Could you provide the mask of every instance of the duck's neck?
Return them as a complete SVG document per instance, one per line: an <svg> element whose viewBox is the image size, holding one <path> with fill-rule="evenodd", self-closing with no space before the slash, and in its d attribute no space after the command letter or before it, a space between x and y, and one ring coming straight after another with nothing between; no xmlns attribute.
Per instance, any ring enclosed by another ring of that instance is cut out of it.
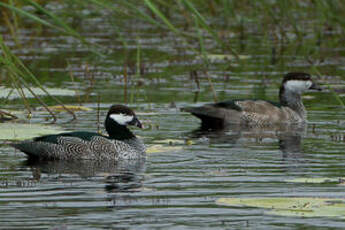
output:
<svg viewBox="0 0 345 230"><path fill-rule="evenodd" d="M282 106L287 106L296 112L301 118L305 120L306 118L306 110L304 105L302 101L301 94L299 93L293 92L290 90L286 90L283 86L280 88L279 99L280 97L280 102Z"/></svg>
<svg viewBox="0 0 345 230"><path fill-rule="evenodd" d="M107 118L105 122L105 128L108 134L111 139L121 140L132 139L130 138L135 138L135 136L126 126L122 125L120 125L111 119L109 118Z"/></svg>

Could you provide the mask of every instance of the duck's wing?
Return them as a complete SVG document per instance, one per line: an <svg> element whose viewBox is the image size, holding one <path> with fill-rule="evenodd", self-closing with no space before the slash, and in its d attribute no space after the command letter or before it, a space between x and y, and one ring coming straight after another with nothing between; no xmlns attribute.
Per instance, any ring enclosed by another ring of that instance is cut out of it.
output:
<svg viewBox="0 0 345 230"><path fill-rule="evenodd" d="M84 141L91 141L92 138L96 136L101 136L103 135L93 132L82 131L79 131L75 132L70 132L62 133L54 135L47 135L34 138L33 141L39 142L38 141L56 144L59 144L59 139L63 137L64 138L66 137L77 138Z"/></svg>
<svg viewBox="0 0 345 230"><path fill-rule="evenodd" d="M286 118L283 113L280 104L268 101L260 100L239 100L234 102L236 103L235 104L241 108L241 122L244 123L262 125L276 123L278 123L285 120Z"/></svg>
<svg viewBox="0 0 345 230"><path fill-rule="evenodd" d="M227 101L213 104L206 104L202 106L198 107L190 107L182 108L181 111L189 112L200 119L201 119L203 128L219 128L223 127L227 123L236 123L240 121L240 114L242 111L241 107L235 104L235 101Z"/></svg>
<svg viewBox="0 0 345 230"><path fill-rule="evenodd" d="M269 101L261 100L237 100L232 102L238 107L240 111L257 113L258 114L269 114L276 110L279 110L281 107L282 106L278 103L273 102Z"/></svg>
<svg viewBox="0 0 345 230"><path fill-rule="evenodd" d="M267 101L259 100L230 100L212 104L208 104L198 107L191 107L183 108L182 111L190 112L195 116L202 120L202 127L218 128L228 124L235 123L233 124L244 123L252 123L264 122L262 123L271 122L275 122L282 118L281 110L279 104Z"/></svg>
<svg viewBox="0 0 345 230"><path fill-rule="evenodd" d="M55 135L47 135L35 138L31 140L26 140L21 142L10 144L14 147L25 153L31 157L35 158L44 159L88 159L93 158L93 154L90 150L89 146L93 138L101 135L97 133L85 132L71 132L69 133L63 133Z"/></svg>

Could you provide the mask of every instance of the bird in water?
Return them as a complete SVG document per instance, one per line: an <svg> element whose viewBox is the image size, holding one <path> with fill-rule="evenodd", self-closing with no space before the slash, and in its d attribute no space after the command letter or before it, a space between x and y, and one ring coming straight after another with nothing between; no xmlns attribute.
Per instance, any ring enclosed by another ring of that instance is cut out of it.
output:
<svg viewBox="0 0 345 230"><path fill-rule="evenodd" d="M261 126L267 126L280 123L305 123L307 118L307 113L302 101L302 93L308 90L321 90L321 87L314 82L309 74L300 72L292 72L285 75L282 81L279 93L279 97L280 103L278 103L262 100L254 100L246 99L232 100L216 103L208 104L198 107L192 107L182 108L182 111L189 112L200 119L202 123L202 128L221 128L231 124L237 124L260 127Z"/></svg>
<svg viewBox="0 0 345 230"><path fill-rule="evenodd" d="M108 136L93 132L82 131L61 133L62 134L41 136L30 140L26 140L16 143L12 143L11 146L27 154L30 158L44 160L77 160L81 159L90 160L109 160L132 159L144 158L146 149L144 143L133 134L127 127L128 124L142 128L142 125L133 111L125 105L114 105L110 107L104 123Z"/></svg>

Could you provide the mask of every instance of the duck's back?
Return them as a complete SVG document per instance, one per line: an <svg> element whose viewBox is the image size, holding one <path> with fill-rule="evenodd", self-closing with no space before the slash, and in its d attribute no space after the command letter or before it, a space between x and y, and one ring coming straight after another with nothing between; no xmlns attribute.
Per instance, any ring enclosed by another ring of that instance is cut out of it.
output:
<svg viewBox="0 0 345 230"><path fill-rule="evenodd" d="M97 133L87 132L71 132L54 135L48 135L35 138L31 140L24 141L11 145L22 151L31 157L42 159L59 159L63 160L72 159L85 159L96 160L111 159L115 160L123 158L124 159L139 158L142 152L134 146L133 146L125 140L115 140Z"/></svg>
<svg viewBox="0 0 345 230"><path fill-rule="evenodd" d="M196 107L184 108L184 111L190 112L194 115L202 120L202 125L205 127L217 127L233 123L239 124L262 125L284 122L298 122L300 118L299 118L297 114L288 107L282 106L278 103L268 101L260 100L231 100L212 104L207 104L200 107Z"/></svg>

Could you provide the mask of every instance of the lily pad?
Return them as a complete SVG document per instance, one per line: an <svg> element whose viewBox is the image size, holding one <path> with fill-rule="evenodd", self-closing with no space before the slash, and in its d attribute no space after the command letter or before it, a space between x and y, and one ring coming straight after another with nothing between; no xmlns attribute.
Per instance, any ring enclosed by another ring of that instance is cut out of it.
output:
<svg viewBox="0 0 345 230"><path fill-rule="evenodd" d="M178 151L182 149L182 147L180 146L174 146L158 145L151 145L151 146L147 148L146 153L149 154L155 153L166 152Z"/></svg>
<svg viewBox="0 0 345 230"><path fill-rule="evenodd" d="M13 120L15 120L19 118L14 114L8 111L0 110L0 122L8 121Z"/></svg>
<svg viewBox="0 0 345 230"><path fill-rule="evenodd" d="M61 128L56 126L37 124L12 123L0 123L0 140L20 140L29 139L37 136L51 134L57 134L65 131Z"/></svg>
<svg viewBox="0 0 345 230"><path fill-rule="evenodd" d="M13 99L21 98L21 96L16 89L9 88L3 87L5 86L0 86L0 98L4 98ZM46 88L49 94L59 96L75 96L76 94L77 93L73 90L57 88ZM31 87L33 88L30 88L36 95L41 96L45 96L46 94L41 88L35 87ZM27 98L33 98L33 96L28 89L24 88L23 87L23 92Z"/></svg>
<svg viewBox="0 0 345 230"><path fill-rule="evenodd" d="M66 108L72 111L91 111L92 109L87 107L74 105L65 105ZM52 110L52 111L59 112L66 111L63 106L59 105L55 105L57 106L49 106L48 108ZM40 108L40 109L45 110L44 108Z"/></svg>
<svg viewBox="0 0 345 230"><path fill-rule="evenodd" d="M286 182L295 183L344 183L345 179L345 178L325 178L319 177L321 178L314 177L316 178L297 178L286 180Z"/></svg>
<svg viewBox="0 0 345 230"><path fill-rule="evenodd" d="M161 140L156 140L155 143L162 144L177 145L190 145L195 144L190 140L186 140L170 139L165 139Z"/></svg>
<svg viewBox="0 0 345 230"><path fill-rule="evenodd" d="M221 198L216 200L216 204L221 205L237 207L255 207L259 208L272 209L266 214L289 216L312 217L336 217L345 218L345 199L327 198L296 197L265 197L263 198Z"/></svg>

